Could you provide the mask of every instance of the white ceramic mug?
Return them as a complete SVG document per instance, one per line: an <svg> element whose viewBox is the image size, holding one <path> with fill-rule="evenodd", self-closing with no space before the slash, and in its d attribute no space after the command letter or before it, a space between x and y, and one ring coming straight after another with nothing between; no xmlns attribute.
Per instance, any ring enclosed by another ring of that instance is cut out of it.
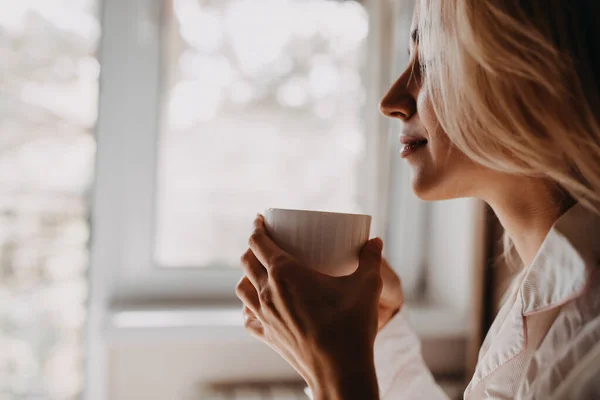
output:
<svg viewBox="0 0 600 400"><path fill-rule="evenodd" d="M267 233L280 247L304 262L310 267L332 276L342 276L351 274L356 270L360 251L369 238L371 221L371 216L362 214L350 214L303 210L293 210L269 208L264 213Z"/></svg>

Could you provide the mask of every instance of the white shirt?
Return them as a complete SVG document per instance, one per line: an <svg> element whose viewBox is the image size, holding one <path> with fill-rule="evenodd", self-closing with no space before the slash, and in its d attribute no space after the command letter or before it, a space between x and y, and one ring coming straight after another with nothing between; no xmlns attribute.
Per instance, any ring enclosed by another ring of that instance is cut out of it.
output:
<svg viewBox="0 0 600 400"><path fill-rule="evenodd" d="M565 213L552 227L531 265L519 276L520 280L495 319L481 347L475 373L464 394L464 399L600 399L600 217L578 204ZM423 362L418 339L401 310L378 334L375 344L375 363L380 389L380 398L384 400L415 399L437 400L447 398Z"/></svg>

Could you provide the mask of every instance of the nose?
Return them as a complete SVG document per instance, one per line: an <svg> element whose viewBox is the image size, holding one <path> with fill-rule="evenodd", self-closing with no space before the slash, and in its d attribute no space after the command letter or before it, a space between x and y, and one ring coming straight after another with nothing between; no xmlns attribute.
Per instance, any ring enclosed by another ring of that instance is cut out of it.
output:
<svg viewBox="0 0 600 400"><path fill-rule="evenodd" d="M388 117L401 119L405 122L409 120L417 111L417 106L416 97L419 91L415 91L415 80L409 68L397 80L382 99L379 106L380 112Z"/></svg>

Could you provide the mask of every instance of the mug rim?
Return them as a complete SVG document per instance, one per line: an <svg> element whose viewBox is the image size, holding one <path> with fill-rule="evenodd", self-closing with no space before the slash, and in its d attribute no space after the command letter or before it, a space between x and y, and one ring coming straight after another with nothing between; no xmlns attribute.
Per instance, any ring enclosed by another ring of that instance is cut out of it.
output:
<svg viewBox="0 0 600 400"><path fill-rule="evenodd" d="M281 211L295 213L305 213L312 214L310 213L319 214L325 214L342 216L365 217L372 218L372 216L368 214L353 213L333 212L329 211L313 210L297 209L275 208L265 208L265 214L270 211Z"/></svg>

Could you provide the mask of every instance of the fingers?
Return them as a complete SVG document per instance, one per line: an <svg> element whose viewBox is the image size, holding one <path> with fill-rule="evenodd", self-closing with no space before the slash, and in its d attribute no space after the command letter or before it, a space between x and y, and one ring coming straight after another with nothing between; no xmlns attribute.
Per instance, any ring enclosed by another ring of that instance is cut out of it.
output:
<svg viewBox="0 0 600 400"><path fill-rule="evenodd" d="M257 214L257 215L254 221L253 220L253 224L255 231L262 230L264 231L265 229L265 225L264 216L261 214Z"/></svg>
<svg viewBox="0 0 600 400"><path fill-rule="evenodd" d="M383 243L380 238L375 238L368 241L363 247L359 256L359 266L354 275L362 275L374 273L379 277L381 267Z"/></svg>
<svg viewBox="0 0 600 400"><path fill-rule="evenodd" d="M241 264L249 280L255 288L257 292L260 292L260 288L264 285L264 283L268 276L266 270L250 249L248 249L241 258Z"/></svg>
<svg viewBox="0 0 600 400"><path fill-rule="evenodd" d="M289 255L276 244L267 234L264 225L264 219L260 214L254 221L255 230L249 240L249 246L255 256L262 265L268 270L278 263L278 260L283 257L289 257Z"/></svg>
<svg viewBox="0 0 600 400"><path fill-rule="evenodd" d="M255 313L250 309L246 306L244 306L243 309L243 315L245 320L250 318L257 319L257 317Z"/></svg>
<svg viewBox="0 0 600 400"><path fill-rule="evenodd" d="M262 324L258 319L255 314L252 310L245 306L243 310L243 314L245 327L251 334L259 339L264 340L264 328Z"/></svg>
<svg viewBox="0 0 600 400"><path fill-rule="evenodd" d="M254 286L246 276L244 276L237 285L235 290L237 296L244 304L244 305L254 313L256 316L261 308L259 297L257 291Z"/></svg>
<svg viewBox="0 0 600 400"><path fill-rule="evenodd" d="M380 299L380 303L390 307L399 308L403 302L403 295L401 279L385 259L382 259L381 270L381 276L383 283L383 287Z"/></svg>

